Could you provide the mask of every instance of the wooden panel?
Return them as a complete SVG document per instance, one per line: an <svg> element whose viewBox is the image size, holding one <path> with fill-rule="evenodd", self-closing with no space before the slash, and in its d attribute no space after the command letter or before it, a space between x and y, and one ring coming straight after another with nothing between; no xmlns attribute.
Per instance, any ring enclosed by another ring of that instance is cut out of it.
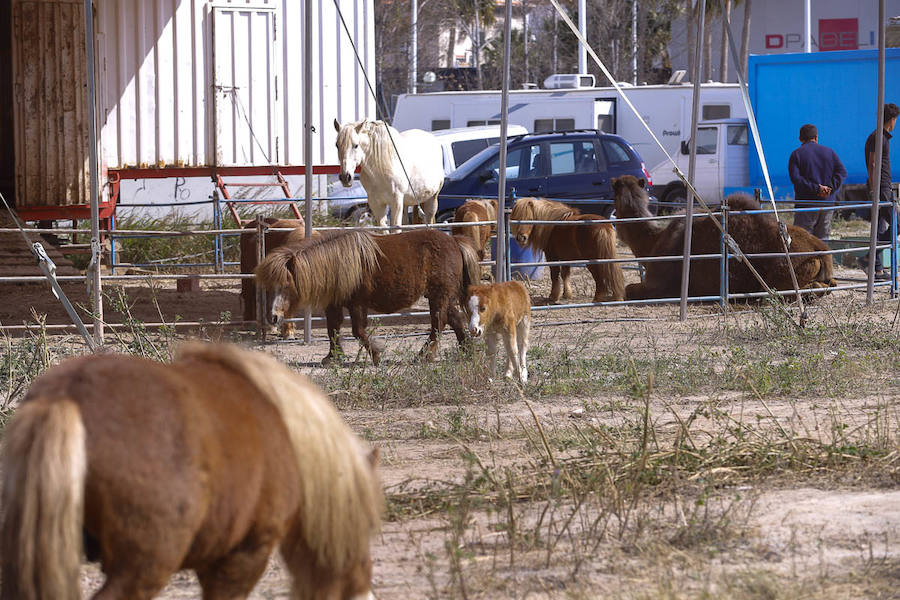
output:
<svg viewBox="0 0 900 600"><path fill-rule="evenodd" d="M88 203L89 199L88 135L83 5L79 0L18 0L13 2L13 52L15 167L16 199L18 207L49 206L63 206Z"/></svg>

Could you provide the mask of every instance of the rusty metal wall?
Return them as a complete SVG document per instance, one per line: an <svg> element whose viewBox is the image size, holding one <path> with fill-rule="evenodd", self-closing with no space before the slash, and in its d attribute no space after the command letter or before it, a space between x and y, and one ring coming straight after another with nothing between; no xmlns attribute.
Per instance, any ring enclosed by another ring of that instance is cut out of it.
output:
<svg viewBox="0 0 900 600"><path fill-rule="evenodd" d="M89 169L87 153L86 68L85 62L83 4L80 0L12 0L13 93L16 202L19 207L44 206L62 206L87 203L89 196Z"/></svg>

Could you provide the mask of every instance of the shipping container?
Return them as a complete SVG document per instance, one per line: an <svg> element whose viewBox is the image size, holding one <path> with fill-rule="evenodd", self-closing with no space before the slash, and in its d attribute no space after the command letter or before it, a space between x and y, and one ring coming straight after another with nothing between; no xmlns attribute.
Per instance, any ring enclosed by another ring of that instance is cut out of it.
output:
<svg viewBox="0 0 900 600"><path fill-rule="evenodd" d="M374 0L341 0L337 3L350 31L346 34L333 0L313 0L313 156L303 157L303 0L93 0L101 173L128 167L148 167L162 170L189 167L336 164L334 118L342 122L376 117L375 103L354 53L354 44L369 76L374 76ZM13 0L11 7L13 107L16 202L18 208L86 205L89 197L89 173L83 0Z"/></svg>

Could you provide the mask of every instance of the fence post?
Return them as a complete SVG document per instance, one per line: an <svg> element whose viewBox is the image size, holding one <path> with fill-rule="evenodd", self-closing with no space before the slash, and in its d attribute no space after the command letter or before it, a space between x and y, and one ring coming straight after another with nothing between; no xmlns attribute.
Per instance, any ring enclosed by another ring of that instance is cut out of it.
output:
<svg viewBox="0 0 900 600"><path fill-rule="evenodd" d="M260 285L255 285L257 316L257 338L265 342L266 336L266 308L265 295L264 291ZM261 214L256 216L257 265L265 259L265 240L266 224Z"/></svg>
<svg viewBox="0 0 900 600"><path fill-rule="evenodd" d="M722 216L722 224L724 233L720 235L722 256L720 262L720 305L724 310L728 303L728 251L725 237L728 231L728 203L727 198L724 198L721 206Z"/></svg>
<svg viewBox="0 0 900 600"><path fill-rule="evenodd" d="M112 275L116 275L116 263L117 259L116 252L116 242L114 233L116 229L116 221L115 210L110 217L109 221L110 229L109 237L110 243L110 271ZM73 243L74 241L74 234L73 236Z"/></svg>
<svg viewBox="0 0 900 600"><path fill-rule="evenodd" d="M214 237L214 253L215 271L218 275L224 272L223 238L221 233L216 233ZM214 218L214 227L218 230L223 229L223 221L220 202L220 197L217 189L214 189L212 195Z"/></svg>
<svg viewBox="0 0 900 600"><path fill-rule="evenodd" d="M897 257L898 252L897 235L897 203L896 194L892 194L891 211L891 243L890 254L891 266L890 270L891 276L891 298L897 298L897 278L898 274Z"/></svg>

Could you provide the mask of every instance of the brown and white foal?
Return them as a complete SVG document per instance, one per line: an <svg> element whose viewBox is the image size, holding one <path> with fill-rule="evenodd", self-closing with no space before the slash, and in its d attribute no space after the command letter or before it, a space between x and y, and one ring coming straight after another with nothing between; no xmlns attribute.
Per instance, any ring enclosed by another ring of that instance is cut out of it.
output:
<svg viewBox="0 0 900 600"><path fill-rule="evenodd" d="M509 378L516 376L522 384L527 383L528 375L526 358L529 341L531 314L530 297L524 285L518 281L507 282L485 285L472 285L468 287L466 309L469 316L469 331L475 338L484 334L488 352L489 370L493 377L496 368L497 336L503 335L507 356L507 368L505 376Z"/></svg>

